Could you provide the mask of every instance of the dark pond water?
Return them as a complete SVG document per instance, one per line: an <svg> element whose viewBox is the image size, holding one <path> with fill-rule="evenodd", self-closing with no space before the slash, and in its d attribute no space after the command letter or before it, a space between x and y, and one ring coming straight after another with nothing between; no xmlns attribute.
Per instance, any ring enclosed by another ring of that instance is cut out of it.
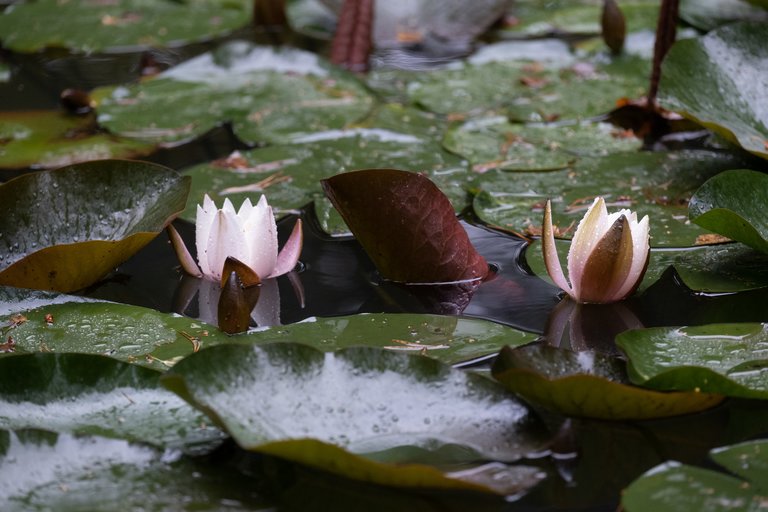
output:
<svg viewBox="0 0 768 512"><path fill-rule="evenodd" d="M613 422L559 417L552 413L541 412L557 438L551 453L527 462L546 471L548 478L513 504L447 493L403 493L348 481L244 453L229 444L211 456L261 477L257 491L275 498L291 510L327 510L330 502L336 510L451 509L464 510L616 510L621 490L645 470L670 459L706 467L710 448L753 438L768 437L768 405L760 401L732 400L703 413L653 421ZM485 318L545 336L549 317L559 300L558 290L525 270L525 241L470 223L465 224L476 247L496 269L496 276L472 291L429 287L405 287L382 281L364 252L354 240L327 237L315 225L310 204L303 215L307 225L300 277L305 293L304 305L300 304L287 277L279 278L282 323L292 323L311 316L332 316L368 312L443 312ZM30 56L4 55L12 67L12 80L0 85L0 110L15 110L56 107L60 91L67 87L90 88L101 84L131 81L139 76L143 61L140 54L81 57L49 53ZM643 326L692 325L715 322L767 321L768 290L733 294L709 295L690 292L671 270L642 294L624 304ZM184 282L166 236L162 235L103 281L82 292L88 296L153 308L165 312L181 312L179 288ZM244 145L224 125L197 142L155 154L148 159L177 169L221 157ZM615 331L597 309L594 315L586 314L583 327L588 348L614 354L612 340ZM164 67L204 50L202 45L191 48L154 52L152 58ZM177 220L176 225L191 248L195 227ZM296 218L288 216L279 223L281 235L284 239ZM475 368L487 368L488 360L474 362ZM4 171L0 178L6 180L18 172ZM551 344L575 343L549 338ZM194 307L183 312L194 317Z"/></svg>

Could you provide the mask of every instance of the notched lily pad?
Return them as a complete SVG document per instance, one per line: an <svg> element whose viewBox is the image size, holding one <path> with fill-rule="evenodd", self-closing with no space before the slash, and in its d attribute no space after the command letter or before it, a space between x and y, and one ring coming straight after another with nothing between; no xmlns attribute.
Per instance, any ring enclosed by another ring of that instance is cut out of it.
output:
<svg viewBox="0 0 768 512"><path fill-rule="evenodd" d="M535 344L515 349L508 347L503 348L493 366L492 372L495 379L530 402L566 415L615 420L630 420L658 418L700 411L713 406L721 401L723 397L702 393L664 393L640 388L625 382L623 367L619 360L594 352L587 351L575 352Z"/></svg>
<svg viewBox="0 0 768 512"><path fill-rule="evenodd" d="M97 132L93 118L86 116L73 116L57 111L0 112L0 168L16 169L29 167L44 168L58 167L84 161L109 158L134 158L150 154L154 149L154 145L132 140L124 139Z"/></svg>
<svg viewBox="0 0 768 512"><path fill-rule="evenodd" d="M481 376L452 369L432 359L370 348L350 348L326 354L304 345L279 343L264 346L223 345L205 350L184 359L163 377L165 385L209 414L246 449L266 452L301 463L330 470L352 478L384 483L394 477L392 472L369 471L374 467L352 454L376 453L403 446L417 446L432 451L449 444L464 446L471 461L487 459L510 462L541 448L547 435L535 416L496 384ZM315 446L310 452L292 440ZM344 455L340 448L352 453Z"/></svg>
<svg viewBox="0 0 768 512"><path fill-rule="evenodd" d="M115 160L105 160L82 163L53 170L24 175L0 185L0 285L72 292L94 283L146 245L184 208L190 180L165 167L150 163Z"/></svg>
<svg viewBox="0 0 768 512"><path fill-rule="evenodd" d="M739 241L764 253L768 253L768 219L765 214L765 209L768 204L768 174L745 169L735 169L726 171L711 178L698 189L691 199L689 206L691 221L705 228L732 239Z"/></svg>
<svg viewBox="0 0 768 512"><path fill-rule="evenodd" d="M768 500L768 487L765 476L768 471L768 440L757 440L711 450L710 457L731 474L673 462L667 462L650 470L632 483L622 494L622 507L629 512L638 512L648 510L663 512L675 512L681 510L702 510L723 512L737 510L760 510Z"/></svg>
<svg viewBox="0 0 768 512"><path fill-rule="evenodd" d="M768 59L768 47L764 44L768 34L768 24L751 21L723 26L699 38L680 41L673 46L664 59L658 99L663 107L680 113L738 144L748 151L763 158L768 158L768 111L765 107L765 88L768 81L768 69L765 64Z"/></svg>
<svg viewBox="0 0 768 512"><path fill-rule="evenodd" d="M134 85L103 88L94 90L91 97L96 101L99 123L117 135L148 141L172 143L190 140L227 121L232 121L237 136L250 143L270 143L287 142L298 136L329 129L340 129L364 117L370 108L372 100L362 84L352 76L335 69L312 53L290 48L277 49L254 45L241 41L234 41L183 63L153 78Z"/></svg>
<svg viewBox="0 0 768 512"><path fill-rule="evenodd" d="M737 397L768 399L768 325L759 323L734 323L684 327L661 327L633 330L620 334L616 340L629 359L628 372L632 382L646 387L663 390L697 390Z"/></svg>
<svg viewBox="0 0 768 512"><path fill-rule="evenodd" d="M181 448L221 441L224 436L217 428L210 426L206 417L160 385L158 372L98 356L83 354L59 354L45 353L0 357L0 429L36 428L81 434L92 434L147 443L159 447Z"/></svg>

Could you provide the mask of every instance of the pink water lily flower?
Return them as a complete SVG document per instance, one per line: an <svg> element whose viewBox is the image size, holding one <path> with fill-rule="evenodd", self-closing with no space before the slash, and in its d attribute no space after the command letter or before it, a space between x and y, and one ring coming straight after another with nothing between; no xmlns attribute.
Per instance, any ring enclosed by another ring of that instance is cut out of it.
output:
<svg viewBox="0 0 768 512"><path fill-rule="evenodd" d="M543 254L547 271L555 284L565 291L576 301L582 303L610 303L623 300L637 289L646 270L650 252L649 237L649 223L647 215L638 222L636 213L625 209L608 215L604 199L598 196L581 221L573 237L567 260L569 283L564 276L557 253L552 225L551 202L547 201L545 209L542 238Z"/></svg>
<svg viewBox="0 0 768 512"><path fill-rule="evenodd" d="M277 229L272 209L263 195L255 206L247 198L237 212L229 199L225 199L223 207L219 210L207 194L202 205L197 207L196 232L197 265L175 229L169 225L169 235L183 269L190 275L221 281L225 260L229 257L235 258L249 267L262 279L279 276L292 270L298 261L302 247L303 237L301 220L298 219L288 240L282 250L278 253Z"/></svg>

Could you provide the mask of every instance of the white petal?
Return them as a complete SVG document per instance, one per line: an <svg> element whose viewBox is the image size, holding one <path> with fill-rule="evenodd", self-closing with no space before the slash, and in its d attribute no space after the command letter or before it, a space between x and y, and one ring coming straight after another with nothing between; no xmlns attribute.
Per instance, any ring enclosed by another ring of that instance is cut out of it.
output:
<svg viewBox="0 0 768 512"><path fill-rule="evenodd" d="M266 199L263 195L256 206L252 209L251 214L245 221L243 226L249 252L241 260L247 264L263 279L271 275L276 265L278 251L277 228L272 209L268 204Z"/></svg>
<svg viewBox="0 0 768 512"><path fill-rule="evenodd" d="M197 257L201 272L205 275L211 275L210 266L208 262L207 251L207 247L210 231L217 209L210 197L206 194L202 205L197 205L196 224L196 243Z"/></svg>
<svg viewBox="0 0 768 512"><path fill-rule="evenodd" d="M630 293L642 278L646 267L646 262L649 256L649 219L647 215L639 222L630 223L631 232L633 241L633 260L624 283L615 296L623 299Z"/></svg>
<svg viewBox="0 0 768 512"><path fill-rule="evenodd" d="M236 214L243 220L247 219L251 214L254 207L253 206L249 198L246 198L242 204L240 208Z"/></svg>
<svg viewBox="0 0 768 512"><path fill-rule="evenodd" d="M602 238L611 225L603 197L597 197L580 222L573 237L568 255L568 272L572 288L572 296L578 300L581 287L581 281L585 265L594 247Z"/></svg>
<svg viewBox="0 0 768 512"><path fill-rule="evenodd" d="M244 262L248 245L244 243L243 234L243 226L232 208L230 202L230 209L223 209L218 211L212 224L208 241L205 248L210 269L206 275L216 280L220 280L225 260L229 255Z"/></svg>
<svg viewBox="0 0 768 512"><path fill-rule="evenodd" d="M572 294L572 289L564 276L557 252L552 225L551 210L551 202L548 200L546 204L542 232L542 250L546 268L548 273L556 285L565 291L570 295Z"/></svg>

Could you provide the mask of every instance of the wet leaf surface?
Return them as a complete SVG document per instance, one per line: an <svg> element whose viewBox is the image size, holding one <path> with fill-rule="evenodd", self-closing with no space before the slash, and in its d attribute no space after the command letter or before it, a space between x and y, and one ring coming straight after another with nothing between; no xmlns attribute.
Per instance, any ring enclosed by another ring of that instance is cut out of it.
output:
<svg viewBox="0 0 768 512"><path fill-rule="evenodd" d="M633 386L625 381L623 365L618 359L590 351L574 352L535 344L515 349L503 348L493 366L493 376L510 390L532 403L566 415L615 420L660 418L704 410L717 404L723 399L719 396L700 393L664 393Z"/></svg>
<svg viewBox="0 0 768 512"><path fill-rule="evenodd" d="M683 0L680 4L680 19L704 32L709 31L723 25L739 21L759 20L768 21L768 11L759 7L759 1L753 2L746 0Z"/></svg>
<svg viewBox="0 0 768 512"><path fill-rule="evenodd" d="M768 327L760 323L732 323L728 324L712 324L689 327L661 327L633 330L620 334L616 340L617 344L626 354L629 360L628 373L634 383L655 389L666 390L697 390L731 396L751 398L768 398L768 373L765 369L768 361Z"/></svg>
<svg viewBox="0 0 768 512"><path fill-rule="evenodd" d="M0 185L0 284L21 287L66 291L76 290L92 284L142 248L159 233L170 220L183 210L188 191L188 180L167 168L152 163L115 160L105 160L78 164L54 170L24 175Z"/></svg>
<svg viewBox="0 0 768 512"><path fill-rule="evenodd" d="M192 0L182 3L171 0L122 0L118 2L95 2L87 0L76 0L63 3L53 0L40 0L33 2L18 3L0 15L0 38L4 47L17 52L33 52L48 48L62 48L83 53L107 51L120 52L128 48L137 49L162 46L177 46L226 34L247 24L251 16L250 3L246 0Z"/></svg>
<svg viewBox="0 0 768 512"><path fill-rule="evenodd" d="M756 440L712 450L709 455L715 462L736 476L722 472L674 462L667 462L650 470L631 484L622 495L622 506L629 512L653 509L662 512L685 509L708 510L719 512L758 509L768 500L768 487L765 476L768 469L768 443L764 440Z"/></svg>
<svg viewBox="0 0 768 512"><path fill-rule="evenodd" d="M764 94L765 86L768 81L768 70L765 65L768 51L764 42L768 34L768 24L756 22L743 22L722 27L696 39L678 41L665 57L658 99L663 107L678 112L723 136L750 152L763 158L768 158L768 112L765 108Z"/></svg>

